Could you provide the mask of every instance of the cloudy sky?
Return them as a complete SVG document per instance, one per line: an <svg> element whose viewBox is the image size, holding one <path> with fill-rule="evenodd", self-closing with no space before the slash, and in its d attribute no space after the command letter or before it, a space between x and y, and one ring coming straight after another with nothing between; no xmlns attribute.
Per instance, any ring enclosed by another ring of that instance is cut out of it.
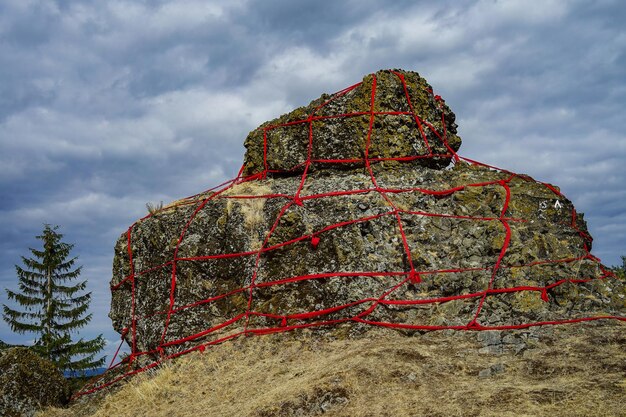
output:
<svg viewBox="0 0 626 417"><path fill-rule="evenodd" d="M59 224L67 242L72 242L93 296L93 321L83 334L89 338L101 333L113 344L119 340L108 319L109 289L114 242L134 220L146 214L146 202L166 202L199 192L234 176L241 167L244 137L260 123L361 80L364 75L386 67L414 70L426 78L456 113L463 144L459 154L558 185L584 215L595 239L593 253L612 266L626 253L626 141L623 124L626 119L626 7L622 1L511 0L457 1L303 1L109 0L0 0L0 288L16 288L14 265L35 246L44 223ZM0 339L12 343L27 343L33 336L15 336L2 321ZM0 292L0 303L7 303L4 291Z"/></svg>

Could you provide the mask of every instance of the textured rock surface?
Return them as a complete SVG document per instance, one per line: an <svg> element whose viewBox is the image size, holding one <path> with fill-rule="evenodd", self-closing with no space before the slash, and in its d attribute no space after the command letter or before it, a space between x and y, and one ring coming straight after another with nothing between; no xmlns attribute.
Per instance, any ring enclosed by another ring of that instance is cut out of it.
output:
<svg viewBox="0 0 626 417"><path fill-rule="evenodd" d="M0 415L7 417L33 416L40 408L47 406L60 406L67 401L69 394L69 388L65 379L55 366L50 362L41 358L26 348L12 348L5 351L0 357Z"/></svg>
<svg viewBox="0 0 626 417"><path fill-rule="evenodd" d="M459 149L462 140L456 135L455 115L440 97L433 94L431 86L415 72L397 71L381 71L366 77L353 88L331 96L326 94L309 104L262 125L249 134L245 142L247 150L244 161L246 175L258 174L265 170L295 173L301 172L309 159L308 148L311 141L312 170L332 167L336 169L347 169L364 164L366 143L370 138L369 159L373 161L392 158L407 158L413 164L434 167L445 167L449 163L453 153ZM372 135L368 135L371 111L376 113L373 123ZM445 122L446 140L442 140ZM306 122L310 117L311 127Z"/></svg>
<svg viewBox="0 0 626 417"><path fill-rule="evenodd" d="M464 162L454 154L460 145L452 113L417 73L380 71L344 94L324 97L264 125L247 136L244 174L248 180L239 180L222 189L181 200L135 223L116 244L112 283L113 294L110 318L138 357L171 354L231 336L312 326L341 337L362 332L370 323L398 326L409 332L419 328L464 328L473 321L483 326L503 326L623 314L626 292L622 281L607 276L607 271L589 252L592 244L581 214L577 215L572 205L557 189L524 176Z"/></svg>

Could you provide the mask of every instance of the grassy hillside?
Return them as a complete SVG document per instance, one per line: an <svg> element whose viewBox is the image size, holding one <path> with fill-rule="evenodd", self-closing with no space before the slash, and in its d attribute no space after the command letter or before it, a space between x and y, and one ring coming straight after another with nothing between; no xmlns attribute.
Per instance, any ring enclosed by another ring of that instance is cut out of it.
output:
<svg viewBox="0 0 626 417"><path fill-rule="evenodd" d="M85 416L315 416L320 415L339 416L625 416L626 380L626 323L615 322L553 327L541 329L539 338L525 337L525 348L516 353L511 349L486 349L474 333L439 332L406 336L393 331L378 329L361 338L350 340L320 340L311 334L301 334L299 339L283 335L247 338L220 345L203 353L194 353L135 378L112 393L75 404L69 409L48 409L38 417Z"/></svg>

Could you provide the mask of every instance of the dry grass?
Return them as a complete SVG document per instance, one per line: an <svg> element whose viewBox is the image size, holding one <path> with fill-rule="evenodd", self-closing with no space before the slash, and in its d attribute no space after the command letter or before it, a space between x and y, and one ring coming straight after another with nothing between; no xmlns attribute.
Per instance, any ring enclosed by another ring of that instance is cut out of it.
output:
<svg viewBox="0 0 626 417"><path fill-rule="evenodd" d="M263 209L267 200L266 198L253 198L249 199L228 199L226 207L228 215L230 215L234 207L237 207L243 217L245 229L251 231L258 230L259 226L264 223ZM272 191L269 186L264 185L253 182L248 182L236 185L224 192L221 196L254 196L269 195ZM250 234L251 241L250 245L252 250L258 250L261 246L261 242L255 232Z"/></svg>
<svg viewBox="0 0 626 417"><path fill-rule="evenodd" d="M138 377L98 402L84 402L67 409L49 409L38 417L83 416L312 416L324 414L336 416L626 416L624 400L626 392L626 326L622 323L606 323L602 325L575 325L550 328L535 345L521 353L488 354L480 353L475 333L432 333L410 337L390 331L377 330L358 340L323 340L303 334L299 339L284 335L247 338L218 346L201 354L195 353L163 366L158 372ZM495 365L504 371L487 377L480 377L478 372Z"/></svg>

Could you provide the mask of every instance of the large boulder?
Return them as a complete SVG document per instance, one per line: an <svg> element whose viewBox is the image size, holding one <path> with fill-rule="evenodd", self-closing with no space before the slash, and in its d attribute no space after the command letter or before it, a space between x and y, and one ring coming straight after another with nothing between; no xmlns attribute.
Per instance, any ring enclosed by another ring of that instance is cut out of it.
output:
<svg viewBox="0 0 626 417"><path fill-rule="evenodd" d="M19 347L6 350L0 357L0 415L6 417L13 417L32 416L40 409L47 406L60 406L66 403L69 397L70 390L66 380L53 363L40 357L27 348Z"/></svg>
<svg viewBox="0 0 626 417"><path fill-rule="evenodd" d="M130 359L154 360L239 336L312 328L341 337L362 332L372 325L390 327L406 331L446 329L479 330L528 327L542 324L624 317L626 288L590 252L592 242L582 216L555 186L458 157L459 141L452 111L417 73L398 70L377 72L364 78L363 82L334 95L326 95L251 132L245 143L247 149L242 175L225 186L172 203L134 223L116 244L113 270L111 320L132 348Z"/></svg>

